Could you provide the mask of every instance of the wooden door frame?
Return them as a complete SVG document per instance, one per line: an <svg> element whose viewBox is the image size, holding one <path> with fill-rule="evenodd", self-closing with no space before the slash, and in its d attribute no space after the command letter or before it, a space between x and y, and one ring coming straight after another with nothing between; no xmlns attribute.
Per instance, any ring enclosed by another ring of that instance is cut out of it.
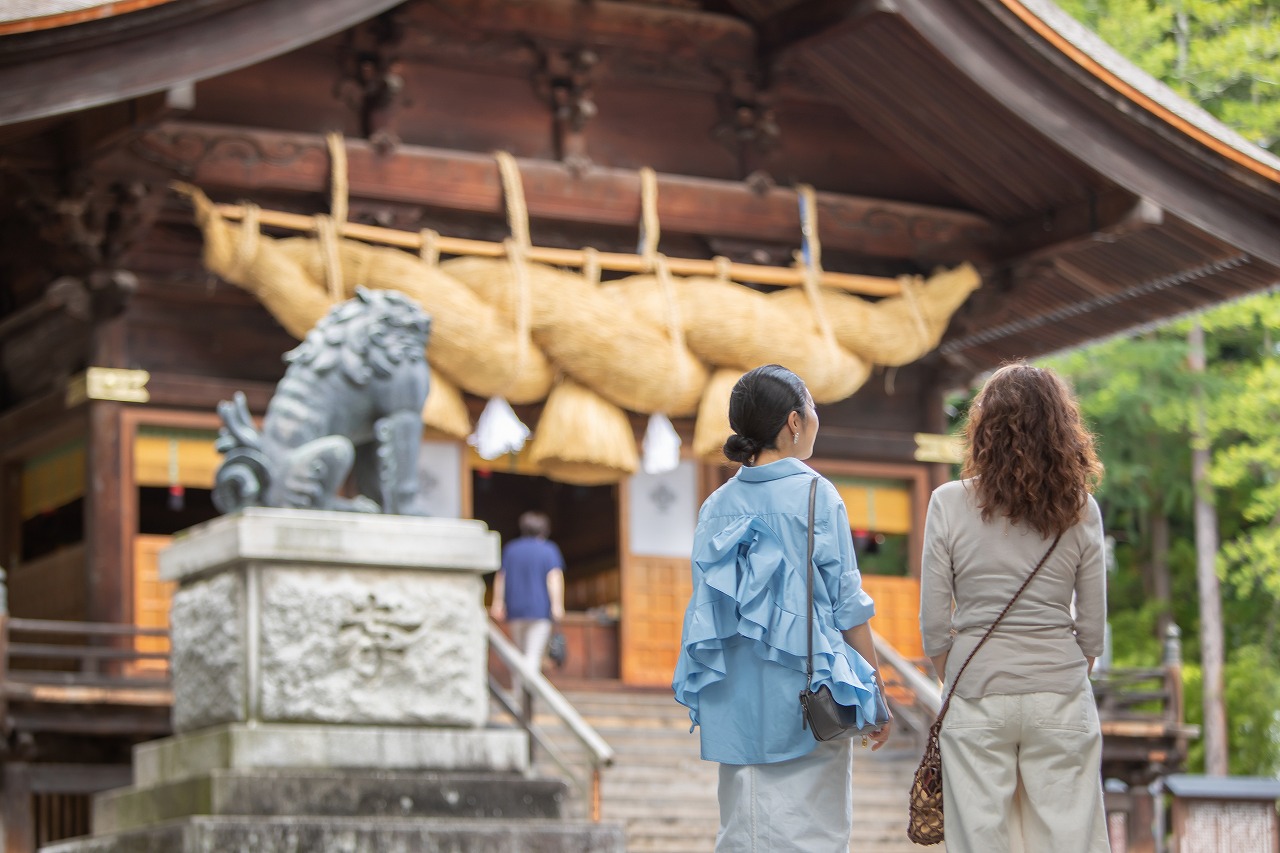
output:
<svg viewBox="0 0 1280 853"><path fill-rule="evenodd" d="M911 514L911 530L908 535L908 576L920 580L924 527L930 495L932 490L929 464L885 463L873 463L854 460L821 458L808 460L808 464L823 475L871 479L908 481L912 500Z"/></svg>
<svg viewBox="0 0 1280 853"><path fill-rule="evenodd" d="M119 414L120 434L118 489L117 494L120 508L118 523L120 546L117 552L120 602L122 621L135 622L137 615L134 611L134 568L135 539L138 535L139 505L135 473L135 444L140 426L215 431L221 426L221 419L216 412L200 412L144 406L124 406Z"/></svg>

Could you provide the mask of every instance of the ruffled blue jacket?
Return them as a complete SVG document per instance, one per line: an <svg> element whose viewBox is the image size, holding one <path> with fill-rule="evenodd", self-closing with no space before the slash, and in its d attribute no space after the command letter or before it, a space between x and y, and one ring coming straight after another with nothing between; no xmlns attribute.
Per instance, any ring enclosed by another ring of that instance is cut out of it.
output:
<svg viewBox="0 0 1280 853"><path fill-rule="evenodd" d="M798 696L805 679L807 593L805 568L809 488L816 471L797 459L786 458L759 467L744 467L705 501L699 514L692 554L693 591L684 620L681 648L672 685L676 700L689 708L692 727L701 726L702 759L729 764L775 763L808 754L817 743L803 726ZM826 684L841 704L859 704L872 698L872 668L844 640L840 632L870 620L875 604L862 588L845 507L833 484L820 477L815 506L814 663L813 689Z"/></svg>

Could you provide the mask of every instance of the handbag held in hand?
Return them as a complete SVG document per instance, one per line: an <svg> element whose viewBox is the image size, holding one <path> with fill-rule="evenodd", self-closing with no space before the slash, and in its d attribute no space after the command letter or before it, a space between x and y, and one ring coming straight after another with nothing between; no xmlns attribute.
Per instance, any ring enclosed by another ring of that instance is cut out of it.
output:
<svg viewBox="0 0 1280 853"><path fill-rule="evenodd" d="M1042 558L980 640L957 673L936 720L930 728L921 762L916 771L910 793L909 808L908 838L917 845L928 846L940 843L944 840L944 813L942 767L939 737L942 723L959 680L965 669L1057 547L1061 537L1059 533Z"/></svg>
<svg viewBox="0 0 1280 853"><path fill-rule="evenodd" d="M813 675L812 649L814 604L813 597L814 570L813 563L814 535L814 517L817 483L815 476L810 488L808 522L807 585L808 597L807 621L808 631L808 650L805 687L799 695L804 725L818 741L827 741L864 735L882 728L891 718L879 683L872 685L873 699L867 707L842 705L836 701L828 686L822 685L816 691L811 690Z"/></svg>

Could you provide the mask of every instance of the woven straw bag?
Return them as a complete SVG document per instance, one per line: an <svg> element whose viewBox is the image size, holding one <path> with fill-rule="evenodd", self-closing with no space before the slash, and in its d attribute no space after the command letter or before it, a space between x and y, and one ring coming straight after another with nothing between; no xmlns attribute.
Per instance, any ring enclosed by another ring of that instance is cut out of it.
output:
<svg viewBox="0 0 1280 853"><path fill-rule="evenodd" d="M943 798L941 756L938 737L941 725L940 718L932 726L929 732L923 757L916 771L910 793L908 837L913 843L924 846L936 845L944 840L943 823Z"/></svg>

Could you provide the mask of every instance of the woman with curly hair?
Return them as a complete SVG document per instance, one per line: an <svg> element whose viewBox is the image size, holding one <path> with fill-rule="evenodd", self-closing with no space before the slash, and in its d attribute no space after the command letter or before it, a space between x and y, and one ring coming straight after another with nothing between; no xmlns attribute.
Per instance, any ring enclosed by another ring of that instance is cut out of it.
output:
<svg viewBox="0 0 1280 853"><path fill-rule="evenodd" d="M1073 395L1055 372L1016 362L995 371L975 399L969 415L963 479L940 486L931 496L926 523L921 590L921 627L925 649L952 695L939 737L942 757L947 846L950 853L1001 853L1024 850L1039 853L1105 853L1109 850L1100 775L1102 739L1088 675L1103 649L1106 602L1103 528L1099 508L1090 493L1103 471ZM957 673L1020 587L1031 579L957 681ZM1048 553L1036 576L1030 573Z"/></svg>

